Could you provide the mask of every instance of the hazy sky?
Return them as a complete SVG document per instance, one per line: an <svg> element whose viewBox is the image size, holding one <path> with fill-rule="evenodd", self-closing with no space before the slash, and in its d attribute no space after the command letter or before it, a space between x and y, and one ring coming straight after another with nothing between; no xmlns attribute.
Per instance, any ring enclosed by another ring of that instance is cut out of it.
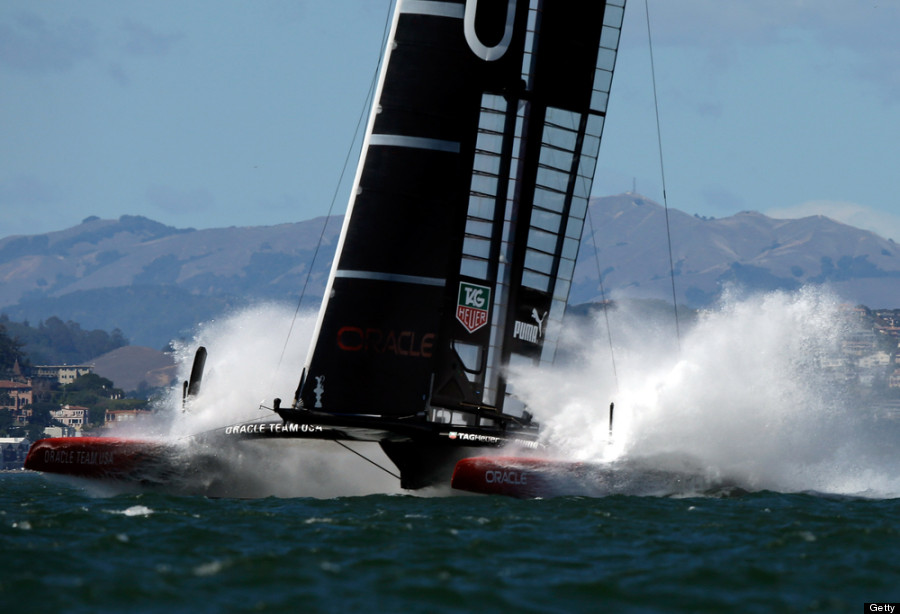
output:
<svg viewBox="0 0 900 614"><path fill-rule="evenodd" d="M279 224L325 215L337 190L336 213L344 210L356 160L340 185L339 179L374 74L390 2L386 0L261 0L254 2L226 0L78 0L2 0L0 14L0 237L65 229L90 216L142 215L173 226L196 228ZM821 213L900 241L900 43L900 0L649 0L668 205L687 212L720 218L747 209L790 218ZM633 189L661 202L662 193L644 0L628 0L623 37L593 195L614 194Z"/></svg>

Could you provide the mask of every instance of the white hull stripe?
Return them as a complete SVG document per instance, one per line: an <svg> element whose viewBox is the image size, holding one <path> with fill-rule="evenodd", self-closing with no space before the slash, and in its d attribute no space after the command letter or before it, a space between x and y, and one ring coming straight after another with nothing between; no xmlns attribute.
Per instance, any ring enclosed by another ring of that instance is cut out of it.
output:
<svg viewBox="0 0 900 614"><path fill-rule="evenodd" d="M442 287L447 284L445 279L378 272L351 270L338 270L334 276L338 278L360 279L390 282Z"/></svg>
<svg viewBox="0 0 900 614"><path fill-rule="evenodd" d="M456 4L445 2L431 2L420 0L407 0L400 5L400 13L427 15L463 19L464 15L464 6L460 4Z"/></svg>
<svg viewBox="0 0 900 614"><path fill-rule="evenodd" d="M385 134L373 134L369 136L368 145L377 145L401 147L459 153L460 149L459 142L427 138Z"/></svg>

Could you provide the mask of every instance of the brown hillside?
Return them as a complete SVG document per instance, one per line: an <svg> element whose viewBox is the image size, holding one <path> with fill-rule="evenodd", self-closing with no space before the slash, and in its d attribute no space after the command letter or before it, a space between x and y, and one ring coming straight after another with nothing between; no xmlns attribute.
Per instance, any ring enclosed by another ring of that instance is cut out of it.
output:
<svg viewBox="0 0 900 614"><path fill-rule="evenodd" d="M152 388L169 386L176 377L176 368L174 360L171 355L144 346L125 346L107 353L97 358L92 361L95 373L114 382L115 386L126 391L136 391L142 382Z"/></svg>

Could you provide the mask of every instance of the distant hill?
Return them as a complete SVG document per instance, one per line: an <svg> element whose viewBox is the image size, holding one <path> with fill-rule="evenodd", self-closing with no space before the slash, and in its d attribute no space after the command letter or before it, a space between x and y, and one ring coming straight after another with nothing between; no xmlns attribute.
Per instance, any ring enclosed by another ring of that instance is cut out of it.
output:
<svg viewBox="0 0 900 614"><path fill-rule="evenodd" d="M201 230L172 228L142 217L124 216L116 220L86 219L80 226L41 235L0 238L0 311L16 321L28 320L33 323L54 316L80 323L84 328L121 329L130 342L162 349L170 340L188 335L196 324L254 300L283 300L295 305L305 284L318 240L324 229L323 243L308 282L304 303L315 306L321 301L340 229L341 218L318 218L305 222L273 226Z"/></svg>
<svg viewBox="0 0 900 614"><path fill-rule="evenodd" d="M321 299L341 226L339 217L272 226L200 230L172 228L142 217L124 216L115 221L90 218L70 229L39 235L0 238L0 311L15 321L29 320L33 324L53 316L78 322L84 329L121 330L131 343L161 349L172 339L187 336L196 324L257 300L282 300L296 305L323 227L323 243L307 285L303 304L315 307ZM779 221L751 211L720 219L701 219L676 210L669 210L678 302L694 307L706 307L729 281L753 290L794 289L804 284L829 284L849 302L878 307L900 307L900 250L894 242L821 216ZM664 210L660 205L637 194L628 193L592 200L588 225L582 242L569 301L572 305L600 299L599 268L607 297L672 300Z"/></svg>
<svg viewBox="0 0 900 614"><path fill-rule="evenodd" d="M805 284L827 284L848 302L882 308L900 307L900 248L896 243L869 232L820 216L789 220L773 219L756 212L743 212L722 219L703 219L670 208L669 215L677 297L679 302L695 308L707 306L718 297L724 284L731 282L754 291L793 290ZM672 293L664 207L637 194L627 193L594 200L590 209L593 234L589 225L582 240L569 303L599 300L598 265L603 274L603 286L608 296L671 300Z"/></svg>
<svg viewBox="0 0 900 614"><path fill-rule="evenodd" d="M176 366L172 355L151 348L139 346L126 346L109 352L90 361L95 373L114 382L116 387L128 392L144 389L152 389L170 386L176 379Z"/></svg>

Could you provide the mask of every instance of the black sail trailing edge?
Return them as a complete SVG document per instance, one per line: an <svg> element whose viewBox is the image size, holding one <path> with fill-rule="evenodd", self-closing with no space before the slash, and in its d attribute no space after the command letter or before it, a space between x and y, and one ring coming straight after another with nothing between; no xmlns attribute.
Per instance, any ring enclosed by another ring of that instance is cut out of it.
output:
<svg viewBox="0 0 900 614"><path fill-rule="evenodd" d="M522 412L504 379L508 364L552 362L591 190L626 0L578 2L555 0L398 0L355 183L296 408L334 414L422 418L426 420L474 425Z"/></svg>

